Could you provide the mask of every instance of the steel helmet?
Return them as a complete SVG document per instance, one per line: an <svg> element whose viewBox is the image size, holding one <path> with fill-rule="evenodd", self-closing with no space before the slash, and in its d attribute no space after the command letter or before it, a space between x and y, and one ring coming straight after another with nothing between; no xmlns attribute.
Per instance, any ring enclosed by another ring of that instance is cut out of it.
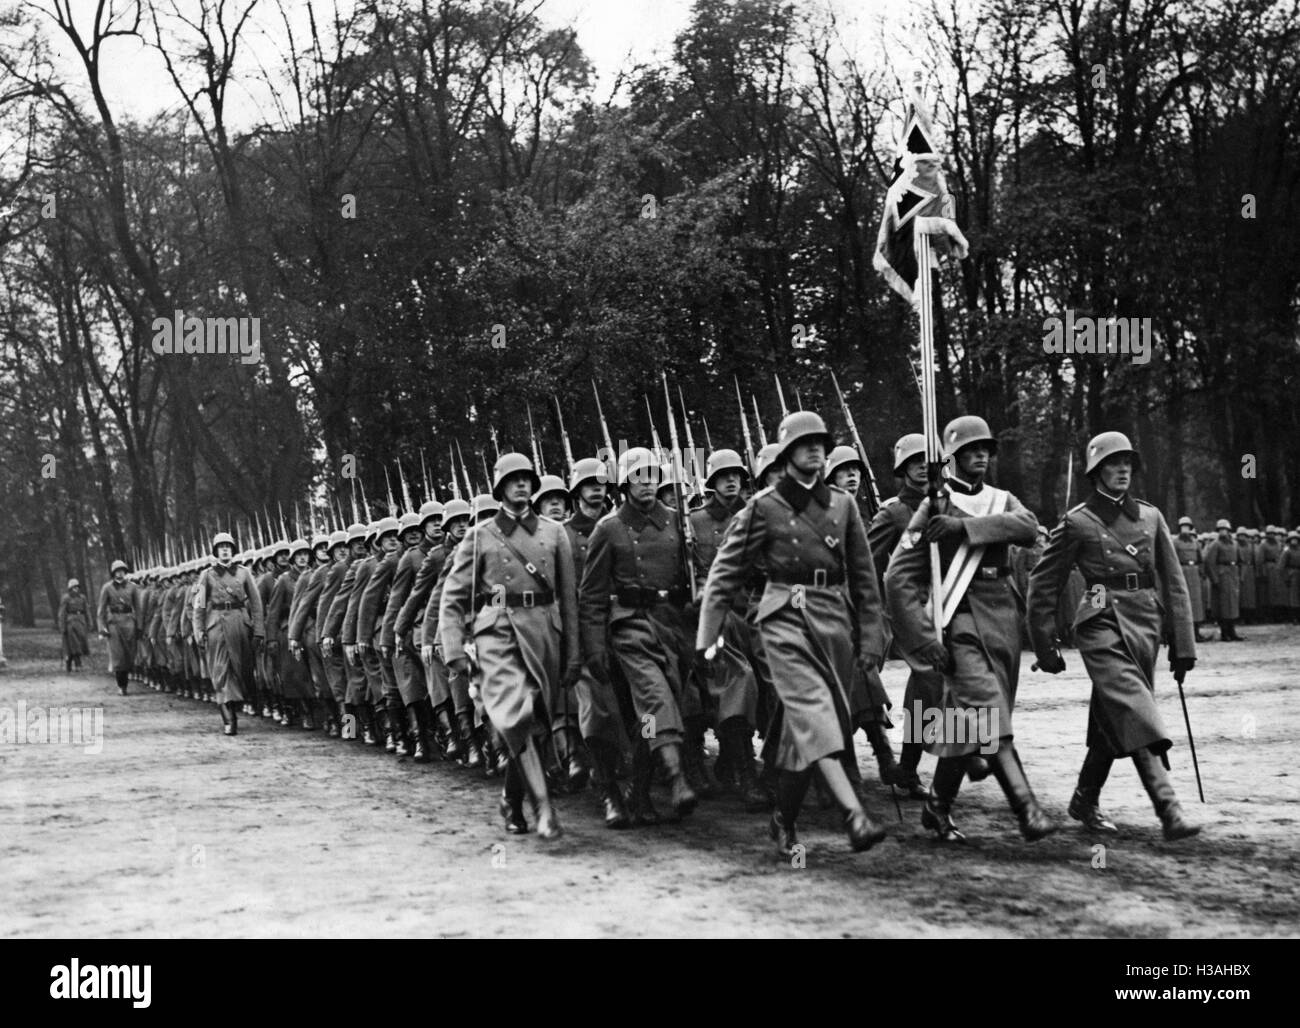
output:
<svg viewBox="0 0 1300 1028"><path fill-rule="evenodd" d="M390 516L379 519L373 525L375 541L379 541L389 534L397 534L401 531L400 521L395 517Z"/></svg>
<svg viewBox="0 0 1300 1028"><path fill-rule="evenodd" d="M445 517L445 508L439 501L433 500L428 500L420 508L418 514L420 527L423 527L428 520L436 518L440 521Z"/></svg>
<svg viewBox="0 0 1300 1028"><path fill-rule="evenodd" d="M713 452L708 458L706 468L705 488L712 488L713 481L716 475L726 470L734 470L739 472L743 482L749 478L750 474L738 452L732 449L721 449Z"/></svg>
<svg viewBox="0 0 1300 1028"><path fill-rule="evenodd" d="M470 505L463 499L456 498L449 501L442 510L442 525L447 525L455 519L465 517L469 517L471 513Z"/></svg>
<svg viewBox="0 0 1300 1028"><path fill-rule="evenodd" d="M895 476L902 477L903 468L909 460L919 454L924 455L927 449L925 436L920 433L909 433L899 438L894 445L893 452L893 469Z"/></svg>
<svg viewBox="0 0 1300 1028"><path fill-rule="evenodd" d="M399 521L399 529L402 534L411 529L421 529L421 519L419 514L415 512L409 512L402 515Z"/></svg>
<svg viewBox="0 0 1300 1028"><path fill-rule="evenodd" d="M345 531L346 535L346 540L349 544L355 541L362 541L366 539L367 533L367 526L359 522L355 522L347 527Z"/></svg>
<svg viewBox="0 0 1300 1028"><path fill-rule="evenodd" d="M313 549L312 544L303 538L299 538L292 541L289 545L291 560L298 552L304 552L310 555Z"/></svg>
<svg viewBox="0 0 1300 1028"><path fill-rule="evenodd" d="M326 533L317 533L313 535L311 542L311 548L313 551L324 546L327 550L330 546L330 534Z"/></svg>
<svg viewBox="0 0 1300 1028"><path fill-rule="evenodd" d="M828 454L834 449L834 439L820 416L810 411L796 411L786 416L779 425L777 441L781 455L786 455L794 445L802 441L821 441Z"/></svg>
<svg viewBox="0 0 1300 1028"><path fill-rule="evenodd" d="M328 547L331 552L337 545L346 545L348 542L348 532L341 528L330 533L328 540Z"/></svg>
<svg viewBox="0 0 1300 1028"><path fill-rule="evenodd" d="M1125 433L1111 431L1098 434L1087 445L1085 474L1092 474L1097 467L1107 459L1118 454L1126 453L1131 455L1135 469L1140 466L1140 459Z"/></svg>
<svg viewBox="0 0 1300 1028"><path fill-rule="evenodd" d="M376 519L367 523L365 527L365 542L369 545L373 544L376 540L377 534L377 528L380 519Z"/></svg>
<svg viewBox="0 0 1300 1028"><path fill-rule="evenodd" d="M964 415L953 419L945 428L943 436L944 457L953 457L964 447L979 442L987 442L992 452L997 453L998 444L987 423L983 418L971 415Z"/></svg>
<svg viewBox="0 0 1300 1028"><path fill-rule="evenodd" d="M479 494L474 497L472 502L473 522L477 523L481 517L494 514L500 510L500 504L496 497L486 494Z"/></svg>
<svg viewBox="0 0 1300 1028"><path fill-rule="evenodd" d="M569 492L562 478L556 475L547 474L540 478L538 487L532 498L532 502L535 506L543 497L551 493L560 493L567 501L569 497Z"/></svg>
<svg viewBox="0 0 1300 1028"><path fill-rule="evenodd" d="M634 478L639 481L658 483L660 479L660 469L655 456L647 447L633 447L624 452L618 461L618 486L625 486Z"/></svg>
<svg viewBox="0 0 1300 1028"><path fill-rule="evenodd" d="M127 563L119 559L113 561L110 568L110 575L116 572L119 568L126 572L128 569Z"/></svg>
<svg viewBox="0 0 1300 1028"><path fill-rule="evenodd" d="M770 443L760 448L755 458L753 474L753 478L756 483L761 483L765 474L782 455L780 443Z"/></svg>
<svg viewBox="0 0 1300 1028"><path fill-rule="evenodd" d="M233 536L226 532L219 532L213 537L209 552L214 556L219 545L226 544L230 546L233 552L237 549Z"/></svg>
<svg viewBox="0 0 1300 1028"><path fill-rule="evenodd" d="M828 482L839 468L851 463L856 463L865 470L865 465L854 446L842 445L834 448L828 456L825 472L825 477Z"/></svg>
<svg viewBox="0 0 1300 1028"><path fill-rule="evenodd" d="M1232 526L1230 520L1223 518L1216 520L1216 530L1226 529L1231 530Z"/></svg>
<svg viewBox="0 0 1300 1028"><path fill-rule="evenodd" d="M531 460L523 454L515 452L501 454L496 463L493 470L492 489L492 497L499 501L501 487L507 477L517 473L524 473L529 476L530 484L530 494L536 494L540 487L540 479L533 467Z"/></svg>
<svg viewBox="0 0 1300 1028"><path fill-rule="evenodd" d="M1179 517L1178 523L1179 527L1185 525L1194 528L1194 523L1190 517L1186 516Z"/></svg>
<svg viewBox="0 0 1300 1028"><path fill-rule="evenodd" d="M594 479L603 484L609 482L609 470L604 461L594 457L580 459L575 462L570 478L569 491L572 495L586 482Z"/></svg>
<svg viewBox="0 0 1300 1028"><path fill-rule="evenodd" d="M273 557L277 556L280 552L288 552L292 555L293 543L287 539L282 539L270 544L267 548L268 554Z"/></svg>

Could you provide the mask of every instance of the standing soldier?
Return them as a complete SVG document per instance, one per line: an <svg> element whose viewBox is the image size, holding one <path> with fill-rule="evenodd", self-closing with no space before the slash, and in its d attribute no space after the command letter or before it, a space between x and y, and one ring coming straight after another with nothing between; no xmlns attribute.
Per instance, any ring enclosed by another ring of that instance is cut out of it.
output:
<svg viewBox="0 0 1300 1028"><path fill-rule="evenodd" d="M1236 536L1239 558L1240 600L1239 606L1243 623L1252 623L1256 617L1257 599L1255 568L1255 548L1251 538L1251 530L1243 526L1238 528Z"/></svg>
<svg viewBox="0 0 1300 1028"><path fill-rule="evenodd" d="M873 668L859 668L851 695L851 709L854 727L862 729L876 758L881 783L894 786L898 769L886 731L893 726L887 712L892 705L877 670ZM825 479L828 484L844 491L857 502L865 466L854 446L836 446L827 459ZM878 587L883 579L883 566L875 564L873 552L873 566L876 570ZM851 762L850 770L855 781L859 781L856 757Z"/></svg>
<svg viewBox="0 0 1300 1028"><path fill-rule="evenodd" d="M89 615L88 602L77 579L71 577L67 584L67 589L61 600L57 615L57 624L61 638L66 671L81 670L81 658L89 653L88 639L89 627Z"/></svg>
<svg viewBox="0 0 1300 1028"><path fill-rule="evenodd" d="M769 795L759 786L755 772L753 740L757 719L758 685L751 662L750 634L747 622L748 592L739 588L733 593L731 608L722 616L721 633L725 640L722 657L706 676L712 700L717 710L716 732L720 747L717 768L741 798L747 811L756 812L770 809ZM706 504L689 515L695 540L694 557L697 581L704 582L735 517L745 505L740 494L750 475L737 451L721 448L707 458L705 487L712 492ZM699 715L685 718L686 736L686 758L688 770L702 750L705 719ZM697 776L708 787L700 760ZM694 638L694 626L688 624L689 638ZM693 787L698 794L701 787L692 781Z"/></svg>
<svg viewBox="0 0 1300 1028"><path fill-rule="evenodd" d="M257 585L248 569L233 563L235 544L231 535L223 532L214 537L211 550L218 563L201 575L194 600L193 615L197 644L206 653L226 736L236 736L238 707L246 698L252 681L254 655L264 644L264 610Z"/></svg>
<svg viewBox="0 0 1300 1028"><path fill-rule="evenodd" d="M541 484L528 459L521 454L506 453L497 460L493 476L493 496L502 504L495 516L472 527L470 539L457 549L442 595L438 625L448 666L461 671L471 658L481 670L481 696L486 716L510 752L500 809L509 833L527 831L522 805L525 788L531 795L539 836L547 840L563 834L550 799L538 741L549 729L548 707L554 682L571 688L580 667L577 624L577 600L568 535L558 523L535 515L529 501Z"/></svg>
<svg viewBox="0 0 1300 1028"><path fill-rule="evenodd" d="M625 725L630 716L630 696L623 703L611 677L598 675L592 667L586 666L573 689L577 695L580 730L594 767L596 784L602 798L604 822L607 828L620 830L630 826L631 820L619 781L619 769L631 750ZM570 494L574 502L574 513L563 523L569 537L575 582L582 583L591 535L605 512L607 465L597 458L584 458L575 462L570 479Z"/></svg>
<svg viewBox="0 0 1300 1028"><path fill-rule="evenodd" d="M684 775L682 747L685 732L680 705L684 677L681 665L683 608L690 600L685 563L685 544L679 516L655 498L662 471L650 449L635 446L619 457L618 482L624 493L623 504L599 521L590 538L579 599L583 651L588 669L598 678L608 678L611 649L627 681L640 730L633 759L632 805L634 822L644 824L658 821L650 796L652 756L658 758L670 783L672 805L678 818L690 815L699 800Z"/></svg>
<svg viewBox="0 0 1300 1028"><path fill-rule="evenodd" d="M1285 619L1287 603L1286 585L1282 565L1285 548L1282 530L1274 525L1267 525L1265 531L1265 540L1260 547L1260 575L1258 583L1258 601L1271 621L1278 622Z"/></svg>
<svg viewBox="0 0 1300 1028"><path fill-rule="evenodd" d="M127 566L122 560L115 560L110 568L111 579L102 587L98 603L97 618L99 634L109 642L110 670L114 675L121 695L126 695L128 675L135 664L136 639L143 625L143 598L136 584L126 580Z"/></svg>
<svg viewBox="0 0 1300 1028"><path fill-rule="evenodd" d="M756 614L782 713L776 760L778 768L777 803L768 829L781 855L791 856L797 843L796 820L815 767L844 815L845 832L854 851L868 850L886 835L866 814L844 766L853 754L850 696L858 664L877 669L883 661L885 634L879 592L866 535L856 503L842 491L829 488L820 476L834 441L819 415L803 411L788 415L779 426L778 439L787 472L775 486L758 492L738 514L713 563L705 589L695 647L711 661L721 648L723 623L735 592L743 587L750 568L760 560L768 580Z"/></svg>
<svg viewBox="0 0 1300 1028"><path fill-rule="evenodd" d="M1287 534L1287 547L1283 554L1282 565L1287 591L1287 620L1292 623L1300 622L1300 530L1293 530Z"/></svg>
<svg viewBox="0 0 1300 1028"><path fill-rule="evenodd" d="M1195 533L1194 523L1190 517L1184 516L1178 520L1179 532L1173 543L1179 562L1188 594L1194 623L1195 641L1206 641L1200 631L1200 626L1206 617L1206 605L1201 586L1201 576L1203 569L1203 561L1201 547Z"/></svg>
<svg viewBox="0 0 1300 1028"><path fill-rule="evenodd" d="M1131 475L1140 462L1126 435L1107 431L1089 441L1085 472L1095 488L1088 500L1070 510L1053 532L1046 553L1030 577L1029 618L1040 669L1054 675L1066 668L1053 636L1053 616L1069 567L1080 566L1089 587L1076 615L1076 641L1092 682L1086 754L1069 810L1070 816L1096 832L1113 833L1119 829L1099 810L1099 795L1115 759L1130 755L1169 840L1195 835L1199 828L1186 822L1169 780L1167 752L1171 746L1154 699L1155 667L1160 643L1168 630L1170 668L1179 681L1195 665L1194 627L1186 583L1167 525L1159 509L1130 495Z"/></svg>
<svg viewBox="0 0 1300 1028"><path fill-rule="evenodd" d="M867 529L867 537L882 596L884 592L884 577L890 558L909 522L925 496L927 481L925 437L919 433L910 433L896 440L893 451L893 471L900 484L897 495L884 502ZM910 799L923 800L929 795L917 773L924 748L921 739L921 718L926 710L938 710L942 704L943 675L930 670L912 667L906 686L903 705L906 733L893 783Z"/></svg>
<svg viewBox="0 0 1300 1028"><path fill-rule="evenodd" d="M1243 641L1235 630L1235 622L1240 616L1240 564L1238 548L1232 533L1231 523L1226 519L1219 519L1215 525L1219 536L1207 546L1204 555L1206 571L1212 586L1212 597L1213 617L1219 623L1222 641Z"/></svg>
<svg viewBox="0 0 1300 1028"><path fill-rule="evenodd" d="M964 775L976 766L970 759L983 752L1017 819L1024 839L1035 842L1058 828L1037 802L1015 748L1012 718L1021 658L1019 623L1024 608L1007 565L1009 545L1030 545L1036 538L1037 518L1010 493L987 485L984 479L998 444L982 417L962 416L947 424L943 435L944 455L950 460L946 493L937 512L928 496L918 507L891 560L884 580L898 640L909 663L945 673L938 738L928 749L939 758L921 822L946 842L965 841L950 814ZM943 596L944 644L937 641L930 601L931 543L937 542L945 585Z"/></svg>

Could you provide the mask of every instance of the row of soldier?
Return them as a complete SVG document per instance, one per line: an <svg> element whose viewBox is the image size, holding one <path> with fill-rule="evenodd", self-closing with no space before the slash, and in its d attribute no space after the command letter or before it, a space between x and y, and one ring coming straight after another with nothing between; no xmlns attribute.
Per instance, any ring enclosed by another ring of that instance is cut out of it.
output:
<svg viewBox="0 0 1300 1028"><path fill-rule="evenodd" d="M499 809L507 832L526 833L529 799L540 837L562 834L552 795L595 785L608 828L658 823L652 792L658 770L673 818L685 817L720 788L734 789L751 812L770 810L769 832L784 855L797 845L796 822L809 786L841 812L851 847L867 850L886 834L868 814L852 736L862 730L875 755L882 782L922 804L922 823L947 843L964 839L951 814L961 782L996 778L1029 841L1058 828L1031 790L1011 730L1025 612L1038 665L1051 674L1063 669L1057 611L1073 570L1092 594L1077 606L1072 628L1093 685L1086 754L1068 814L1094 833L1118 830L1100 809L1100 791L1115 758L1131 757L1169 839L1193 835L1168 778L1170 741L1154 701L1156 650L1167 636L1171 669L1180 681L1196 662L1192 607L1169 530L1159 512L1128 492L1139 457L1119 432L1090 442L1085 464L1095 492L1060 522L1021 589L1013 569L1013 549L1035 546L1038 519L1013 496L985 481L997 442L982 418L959 417L945 429L946 482L940 495L928 497L924 437L905 435L893 449L898 493L867 522L855 501L865 466L854 447L838 447L816 413L791 413L751 465L726 448L709 455L701 504L692 510L681 479L648 448L628 449L614 472L598 458L576 461L569 481L540 476L521 453L499 457L488 495L440 504L242 553L228 533L213 538L211 557L138 574L117 561L100 597L98 619L122 693L131 674L161 689L217 704L225 734L236 736L241 713L350 738L422 763L441 758L503 780ZM909 731L896 761L887 734L891 704L878 674L891 652L910 664L903 711L937 712L937 733ZM944 584L942 610L930 597L935 554ZM918 774L926 750L938 758L928 790ZM997 728L991 743L961 729L977 722ZM707 730L718 739L717 759L706 764Z"/></svg>

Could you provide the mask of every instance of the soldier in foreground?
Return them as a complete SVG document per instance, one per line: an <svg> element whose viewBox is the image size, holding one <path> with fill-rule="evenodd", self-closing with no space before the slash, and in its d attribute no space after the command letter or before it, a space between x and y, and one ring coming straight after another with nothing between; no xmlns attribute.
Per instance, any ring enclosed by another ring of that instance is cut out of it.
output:
<svg viewBox="0 0 1300 1028"><path fill-rule="evenodd" d="M89 611L88 602L76 578L68 579L67 588L61 599L56 619L62 643L62 650L66 671L81 670L81 658L88 654Z"/></svg>
<svg viewBox="0 0 1300 1028"><path fill-rule="evenodd" d="M942 716L929 751L939 758L921 822L947 843L965 840L950 814L965 774L977 780L985 774L981 753L1006 796L1025 840L1036 841L1058 829L1035 798L1014 745L1012 718L1021 657L1019 625L1023 601L1017 593L1008 562L1008 546L1033 544L1038 520L1014 495L984 483L997 442L982 417L962 416L947 424L942 439L948 466L945 494L937 511L928 496L920 503L885 573L885 586L898 641L910 664L943 673ZM930 597L932 561L930 543L937 543L944 583L943 642L937 641Z"/></svg>
<svg viewBox="0 0 1300 1028"><path fill-rule="evenodd" d="M880 598L865 531L856 503L842 491L827 487L821 474L834 442L818 414L800 411L784 418L777 436L787 472L777 484L756 494L736 517L713 562L702 598L696 648L705 661L719 658L724 625L735 593L744 586L751 567L761 562L768 579L756 613L764 650L782 707L777 754L777 803L768 828L780 854L790 856L798 842L795 824L815 766L842 812L849 843L856 852L869 849L884 838L885 833L865 812L843 763L853 755L850 695L857 664L877 670L883 661L885 637Z"/></svg>
<svg viewBox="0 0 1300 1028"><path fill-rule="evenodd" d="M193 622L197 644L207 657L226 736L237 735L238 708L248 697L252 682L254 656L262 649L265 637L264 611L258 586L248 569L234 563L235 543L229 533L219 533L213 538L212 552L217 564L202 574L193 601Z"/></svg>
<svg viewBox="0 0 1300 1028"><path fill-rule="evenodd" d="M1088 442L1085 468L1095 490L1088 500L1070 510L1052 533L1050 544L1030 577L1029 618L1040 669L1055 675L1066 668L1053 634L1053 618L1060 591L1072 566L1080 567L1090 589L1077 610L1075 638L1092 683L1086 755L1068 812L1091 831L1113 834L1119 830L1100 810L1099 797L1115 759L1130 755L1169 841L1197 834L1199 827L1186 822L1167 774L1170 742L1154 700L1155 664L1164 631L1170 634L1169 666L1179 681L1195 665L1194 623L1186 584L1167 524L1157 508L1130 495L1132 475L1140 460L1125 435L1107 431Z"/></svg>

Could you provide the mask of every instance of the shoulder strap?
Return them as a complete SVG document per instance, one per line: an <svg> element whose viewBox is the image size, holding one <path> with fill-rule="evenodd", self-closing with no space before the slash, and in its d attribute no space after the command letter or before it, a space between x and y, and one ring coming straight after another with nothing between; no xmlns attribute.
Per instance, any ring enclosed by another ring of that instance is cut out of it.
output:
<svg viewBox="0 0 1300 1028"><path fill-rule="evenodd" d="M504 544L541 586L545 590L554 592L552 585L543 572L530 560L521 553L504 533L497 532L498 536Z"/></svg>

